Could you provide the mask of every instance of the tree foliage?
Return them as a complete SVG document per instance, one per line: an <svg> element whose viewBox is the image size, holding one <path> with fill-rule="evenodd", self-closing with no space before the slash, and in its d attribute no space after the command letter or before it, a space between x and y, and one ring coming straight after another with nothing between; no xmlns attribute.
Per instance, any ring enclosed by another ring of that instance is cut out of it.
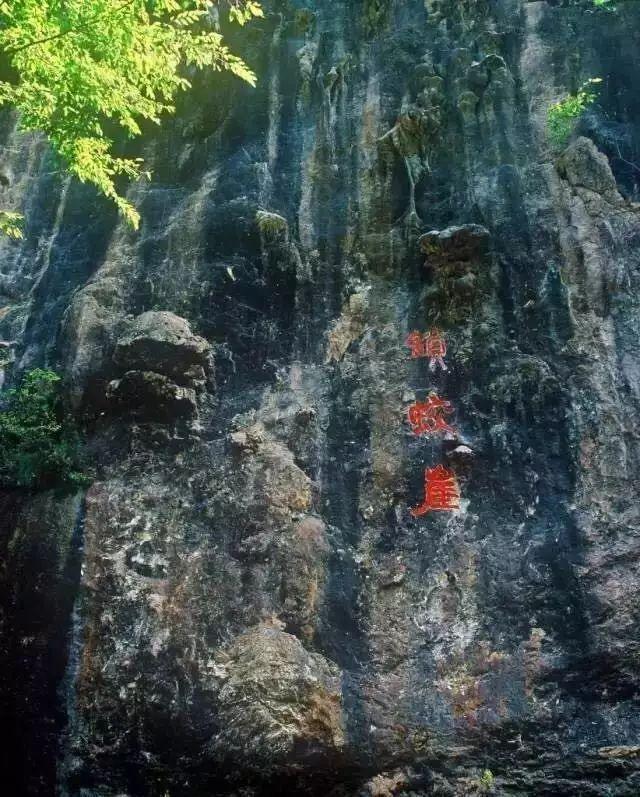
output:
<svg viewBox="0 0 640 797"><path fill-rule="evenodd" d="M118 128L130 137L140 136L142 119L158 123L162 115L174 112L178 92L189 87L188 68L206 68L229 71L254 86L256 77L246 64L228 49L216 25L218 6L206 0L0 0L0 50L7 62L9 78L0 82L0 104L12 105L19 111L21 129L43 131L70 172L82 181L91 183L114 202L133 228L139 225L139 215L133 206L117 192L115 182L118 177L136 178L145 171L141 159L118 157L113 150L113 137ZM263 13L254 0L231 0L227 6L230 19L241 25Z"/></svg>
<svg viewBox="0 0 640 797"><path fill-rule="evenodd" d="M11 211L0 210L0 232L14 239L21 239L23 236L23 216L19 213Z"/></svg>
<svg viewBox="0 0 640 797"><path fill-rule="evenodd" d="M0 486L30 488L58 484L81 483L84 479L79 470L79 448L77 436L61 405L59 394L60 377L50 370L36 369L27 373L18 387L1 394L2 406L0 410Z"/></svg>
<svg viewBox="0 0 640 797"><path fill-rule="evenodd" d="M602 82L602 78L592 78L584 82L576 94L571 94L549 108L547 115L547 123L550 140L557 148L565 145L574 129L577 121L584 111L595 101L597 94L592 87Z"/></svg>

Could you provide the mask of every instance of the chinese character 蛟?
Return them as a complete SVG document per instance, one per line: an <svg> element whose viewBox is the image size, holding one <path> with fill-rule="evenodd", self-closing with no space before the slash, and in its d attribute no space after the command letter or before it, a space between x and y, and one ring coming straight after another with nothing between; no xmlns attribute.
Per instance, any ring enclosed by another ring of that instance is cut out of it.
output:
<svg viewBox="0 0 640 797"><path fill-rule="evenodd" d="M454 474L440 464L430 469L425 469L424 484L425 497L422 504L410 510L412 515L416 517L424 515L431 510L442 511L451 511L459 508L460 493L458 484Z"/></svg>
<svg viewBox="0 0 640 797"><path fill-rule="evenodd" d="M449 414L453 412L453 407L449 401L441 399L434 391L429 393L426 401L420 402L416 402L409 407L408 412L408 419L414 434L419 435L425 434L429 435L439 431L454 433L454 429L445 421L443 414Z"/></svg>

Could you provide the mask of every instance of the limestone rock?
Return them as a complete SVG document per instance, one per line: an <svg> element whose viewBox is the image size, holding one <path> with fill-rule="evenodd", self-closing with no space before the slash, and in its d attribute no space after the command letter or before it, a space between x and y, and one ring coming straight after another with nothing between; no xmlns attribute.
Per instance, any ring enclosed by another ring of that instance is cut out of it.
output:
<svg viewBox="0 0 640 797"><path fill-rule="evenodd" d="M287 241L289 231L288 224L285 218L277 213L261 210L256 213L256 221L261 234L267 240L274 240L281 239Z"/></svg>
<svg viewBox="0 0 640 797"><path fill-rule="evenodd" d="M114 362L122 368L128 370L152 371L172 378L182 384L191 384L203 381L206 372L210 367L210 346L204 338L194 335L187 320L173 313L165 311L148 311L135 318L130 327L117 341L114 354Z"/></svg>
<svg viewBox="0 0 640 797"><path fill-rule="evenodd" d="M162 579L167 576L169 565L165 552L152 539L146 539L132 545L127 551L126 560L128 566L140 575L150 578Z"/></svg>
<svg viewBox="0 0 640 797"><path fill-rule="evenodd" d="M109 376L113 347L125 324L123 309L123 284L118 278L108 275L93 280L75 295L66 311L63 325L66 366L66 380L72 405L77 408L88 402L99 407L104 397L104 382ZM98 383L97 389L93 389L94 383Z"/></svg>
<svg viewBox="0 0 640 797"><path fill-rule="evenodd" d="M240 454L255 454L258 452L265 441L265 431L264 427L260 422L233 432L229 436L229 440L232 450Z"/></svg>
<svg viewBox="0 0 640 797"><path fill-rule="evenodd" d="M374 776L366 785L366 792L369 797L392 797L405 789L410 784L406 774L402 770L390 773L384 773Z"/></svg>
<svg viewBox="0 0 640 797"><path fill-rule="evenodd" d="M603 153L599 151L592 140L584 137L579 137L567 147L558 160L558 169L561 175L575 188L587 189L601 195L610 202L614 204L622 204L623 200L619 193L608 159Z"/></svg>
<svg viewBox="0 0 640 797"><path fill-rule="evenodd" d="M320 518L305 517L292 526L282 537L279 542L283 579L282 583L283 617L287 620L289 628L306 639L312 639L327 577L327 563L330 547L327 538L326 526Z"/></svg>
<svg viewBox="0 0 640 797"><path fill-rule="evenodd" d="M241 635L217 658L222 684L218 695L220 732L213 744L228 753L232 752L254 766L276 764L288 761L302 763L315 759L335 757L343 748L345 731L342 712L339 670L319 654L308 652L297 638L271 625L264 624Z"/></svg>
<svg viewBox="0 0 640 797"><path fill-rule="evenodd" d="M328 334L328 343L325 363L341 361L351 344L363 335L366 327L366 317L368 305L368 298L366 292L356 292L350 296L348 301L343 308L340 318L336 320Z"/></svg>
<svg viewBox="0 0 640 797"><path fill-rule="evenodd" d="M0 712L10 736L2 785L7 795L86 797L390 797L467 797L481 793L626 797L640 793L639 719L640 537L639 473L640 357L639 105L633 60L640 28L640 3L618 3L615 13L585 12L591 1L369 0L364 2L269 3L269 18L247 27L236 44L260 77L254 90L233 79L195 81L170 123L140 140L157 177L129 188L143 219L139 233L128 230L91 187L55 175L42 138L20 133L9 117L1 126L3 206L25 208L26 236L20 243L0 238L0 340L16 342L6 373L6 389L26 370L46 363L60 372L86 437L88 466L101 480L73 503L59 495L0 495ZM558 160L548 142L547 109L591 74L605 77L598 98L577 123L594 140L577 139ZM459 510L410 514L425 498L424 473L437 462L454 472L461 493ZM454 433L414 436L406 412L432 389L452 404ZM404 346L408 333L437 328L447 342L446 373ZM211 349L194 331L215 342L218 395L201 389L210 372ZM364 36L364 15L381 22Z"/></svg>

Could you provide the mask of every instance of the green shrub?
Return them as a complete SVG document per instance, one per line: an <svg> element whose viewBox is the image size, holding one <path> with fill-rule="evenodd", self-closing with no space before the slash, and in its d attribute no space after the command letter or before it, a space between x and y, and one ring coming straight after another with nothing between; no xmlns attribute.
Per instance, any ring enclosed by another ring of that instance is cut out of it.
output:
<svg viewBox="0 0 640 797"><path fill-rule="evenodd" d="M481 793L487 793L491 791L494 787L495 779L493 774L490 769L485 769L479 779L479 786Z"/></svg>
<svg viewBox="0 0 640 797"><path fill-rule="evenodd" d="M365 33L368 39L375 36L382 30L388 21L391 5L390 0L365 0L363 13Z"/></svg>
<svg viewBox="0 0 640 797"><path fill-rule="evenodd" d="M288 224L285 218L276 213L259 210L256 214L256 219L260 232L264 235L271 238L282 236L286 236L288 229Z"/></svg>
<svg viewBox="0 0 640 797"><path fill-rule="evenodd" d="M547 122L549 137L553 145L558 148L563 147L567 142L573 130L578 119L584 111L588 107L595 101L597 94L591 87L602 82L602 78L592 78L583 83L577 93L570 95L550 107L547 114Z"/></svg>
<svg viewBox="0 0 640 797"><path fill-rule="evenodd" d="M34 488L66 484L79 484L86 481L79 469L79 439L73 425L63 409L59 391L60 376L49 370L36 369L26 373L18 387L0 394L0 485L7 487Z"/></svg>

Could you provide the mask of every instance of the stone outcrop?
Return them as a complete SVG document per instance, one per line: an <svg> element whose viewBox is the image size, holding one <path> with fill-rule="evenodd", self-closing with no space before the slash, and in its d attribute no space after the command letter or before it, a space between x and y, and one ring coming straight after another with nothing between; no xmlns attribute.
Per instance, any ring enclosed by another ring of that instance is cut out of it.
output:
<svg viewBox="0 0 640 797"><path fill-rule="evenodd" d="M449 227L443 230L434 230L421 235L418 241L422 252L426 255L429 263L463 262L486 255L490 238L490 233L485 227L475 224Z"/></svg>
<svg viewBox="0 0 640 797"><path fill-rule="evenodd" d="M117 366L128 371L133 370L151 371L170 377L180 384L191 384L204 381L205 371L210 365L210 347L206 340L193 334L187 321L171 312L163 311L148 311L135 318L125 333L117 340L113 357Z"/></svg>
<svg viewBox="0 0 640 797"><path fill-rule="evenodd" d="M193 334L187 321L171 312L148 311L135 318L126 331L116 342L113 358L116 369L125 373L108 384L106 397L114 409L146 419L167 422L181 418L194 418L198 412L196 388L203 388L212 373L211 347L206 340Z"/></svg>
<svg viewBox="0 0 640 797"><path fill-rule="evenodd" d="M219 745L225 756L235 754L252 767L269 766L282 761L298 763L316 759L319 766L323 757L327 761L335 758L344 745L344 728L341 703L340 672L321 656L307 651L296 637L283 632L276 626L267 624L243 634L218 655L216 675L221 684L218 696L220 731L213 745Z"/></svg>
<svg viewBox="0 0 640 797"><path fill-rule="evenodd" d="M584 137L579 137L570 144L561 155L558 160L557 166L559 174L576 190L580 189L598 194L607 201L614 205L619 205L624 203L619 191L608 160L604 154L598 150L593 141Z"/></svg>
<svg viewBox="0 0 640 797"><path fill-rule="evenodd" d="M180 386L171 381L167 376L151 371L132 370L124 373L123 377L111 381L107 388L107 399L119 410L150 419L161 421L169 421L176 418L193 418L197 413L196 393L194 389Z"/></svg>

